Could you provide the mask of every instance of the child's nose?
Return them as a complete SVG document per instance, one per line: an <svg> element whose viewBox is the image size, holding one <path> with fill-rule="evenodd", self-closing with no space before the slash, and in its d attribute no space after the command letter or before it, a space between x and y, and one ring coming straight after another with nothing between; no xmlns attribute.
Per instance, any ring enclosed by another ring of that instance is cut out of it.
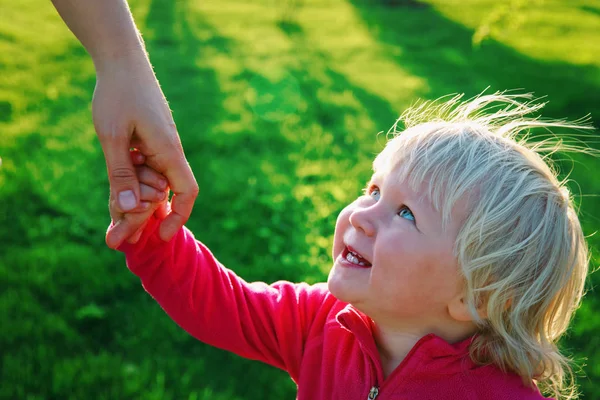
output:
<svg viewBox="0 0 600 400"><path fill-rule="evenodd" d="M350 215L349 220L352 226L359 230L361 230L368 236L375 236L375 226L372 217L370 208L356 208Z"/></svg>

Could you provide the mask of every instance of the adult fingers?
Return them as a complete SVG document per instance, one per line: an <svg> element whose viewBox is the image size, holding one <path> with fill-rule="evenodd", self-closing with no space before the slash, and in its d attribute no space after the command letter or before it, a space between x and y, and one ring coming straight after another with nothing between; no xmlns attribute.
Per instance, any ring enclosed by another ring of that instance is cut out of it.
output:
<svg viewBox="0 0 600 400"><path fill-rule="evenodd" d="M117 201L119 211L123 212L127 212L136 208L139 202L140 189L129 149L130 143L130 135L124 130L110 135L99 132L99 137L103 150L107 166L109 180L112 194Z"/></svg>
<svg viewBox="0 0 600 400"><path fill-rule="evenodd" d="M136 171L140 184L145 184L153 187L158 190L166 190L168 186L168 182L164 176L153 169L147 166L143 165L144 166L136 166Z"/></svg>
<svg viewBox="0 0 600 400"><path fill-rule="evenodd" d="M178 137L175 130L173 135L163 135L163 141L166 137L167 142L162 145L159 152L148 152L146 164L166 177L170 188L174 195L171 201L171 211L167 217L161 222L159 232L161 239L167 241L171 239L175 234L187 221L190 215L199 190L192 171L186 159Z"/></svg>
<svg viewBox="0 0 600 400"><path fill-rule="evenodd" d="M188 220L192 211L194 203L199 191L198 185L192 171L183 154L183 150L179 149L181 153L167 160L167 169L162 173L167 177L170 187L174 194L171 200L171 212L160 225L159 234L162 240L169 241L175 234Z"/></svg>
<svg viewBox="0 0 600 400"><path fill-rule="evenodd" d="M143 189L142 194L142 198L138 205L135 209L128 211L128 213L142 213L146 212L153 207L153 203L157 203L162 201L166 199L167 193L162 194L151 187L147 187ZM109 202L109 211L112 221L118 221L122 219L124 214L118 210L117 202L112 196Z"/></svg>
<svg viewBox="0 0 600 400"><path fill-rule="evenodd" d="M144 202L160 202L165 200L167 196L167 192L158 190L152 187L142 183L140 186L140 191L141 207ZM146 210L146 207L141 209Z"/></svg>

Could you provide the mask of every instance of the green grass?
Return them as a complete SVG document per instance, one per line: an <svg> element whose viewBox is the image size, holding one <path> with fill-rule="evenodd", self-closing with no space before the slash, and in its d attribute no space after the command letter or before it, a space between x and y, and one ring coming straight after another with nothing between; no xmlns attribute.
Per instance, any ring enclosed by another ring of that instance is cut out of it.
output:
<svg viewBox="0 0 600 400"><path fill-rule="evenodd" d="M431 1L429 6L386 9L369 0L308 0L282 24L288 1L209 1L134 0L131 6L172 109L185 149L202 191L188 225L227 266L247 279L323 281L330 265L330 248L336 214L357 195L369 176L370 162L385 140L376 133L387 130L404 108L419 99L460 92L473 96L489 86L490 90L520 88L549 98L545 116L576 119L591 112L597 124L600 113L600 8L595 0L516 2L512 14L504 14L492 0ZM295 387L283 373L208 347L190 338L169 320L125 268L123 256L104 247L103 238L109 219L106 209L108 190L104 160L91 123L90 102L95 80L92 62L46 0L0 1L0 193L0 398L11 399L265 399L295 398ZM594 399L600 391L600 296L592 289L600 280L594 273L586 300L564 345L577 359L588 358L579 382L586 398ZM586 234L591 235L600 228L600 184L596 176L600 161L577 156L572 172ZM490 34L474 47L472 37L490 22ZM600 242L598 235L589 237L597 267Z"/></svg>

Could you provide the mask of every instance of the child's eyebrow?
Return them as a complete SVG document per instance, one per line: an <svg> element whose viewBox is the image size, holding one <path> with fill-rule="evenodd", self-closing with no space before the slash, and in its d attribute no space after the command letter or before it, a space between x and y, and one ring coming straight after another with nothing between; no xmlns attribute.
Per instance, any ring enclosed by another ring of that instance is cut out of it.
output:
<svg viewBox="0 0 600 400"><path fill-rule="evenodd" d="M382 173L375 171L369 180L368 180L366 185L367 187L371 185L374 181L379 180L381 179Z"/></svg>

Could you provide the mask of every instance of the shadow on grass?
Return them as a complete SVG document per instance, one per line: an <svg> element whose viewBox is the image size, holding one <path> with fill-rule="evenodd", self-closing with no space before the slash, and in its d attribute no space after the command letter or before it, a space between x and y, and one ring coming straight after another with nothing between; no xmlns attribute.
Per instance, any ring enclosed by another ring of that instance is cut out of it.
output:
<svg viewBox="0 0 600 400"><path fill-rule="evenodd" d="M223 116L222 104L225 97L219 85L216 71L211 68L199 67L198 62L202 57L202 53L210 50L225 54L232 51L232 45L229 40L220 36L214 28L199 19L195 20L195 29L203 33L205 40L198 40L189 20L194 14L188 10L189 2L183 1L152 0L145 24L153 34L146 44L157 74L166 96L174 111L174 116L185 150L193 154L197 145L203 138Z"/></svg>
<svg viewBox="0 0 600 400"><path fill-rule="evenodd" d="M600 16L600 7L596 7L587 5L583 5L582 7L581 5L581 10L583 10L589 13L594 14Z"/></svg>
<svg viewBox="0 0 600 400"><path fill-rule="evenodd" d="M532 91L539 96L547 96L550 101L544 113L577 118L600 109L600 72L596 66L582 67L564 63L541 62L528 57L494 40L488 39L478 49L471 46L473 31L446 18L430 7L416 9L406 8L395 10L376 5L367 0L352 0L355 9L377 41L397 50L389 54L402 68L428 80L431 91L422 95L433 98L452 93L477 94L488 86L493 90L499 90L521 88L525 91Z"/></svg>
<svg viewBox="0 0 600 400"><path fill-rule="evenodd" d="M303 33L302 27L296 22L294 21L287 21L281 20L277 22L277 26L285 33L289 36L292 37L296 35L299 35Z"/></svg>

